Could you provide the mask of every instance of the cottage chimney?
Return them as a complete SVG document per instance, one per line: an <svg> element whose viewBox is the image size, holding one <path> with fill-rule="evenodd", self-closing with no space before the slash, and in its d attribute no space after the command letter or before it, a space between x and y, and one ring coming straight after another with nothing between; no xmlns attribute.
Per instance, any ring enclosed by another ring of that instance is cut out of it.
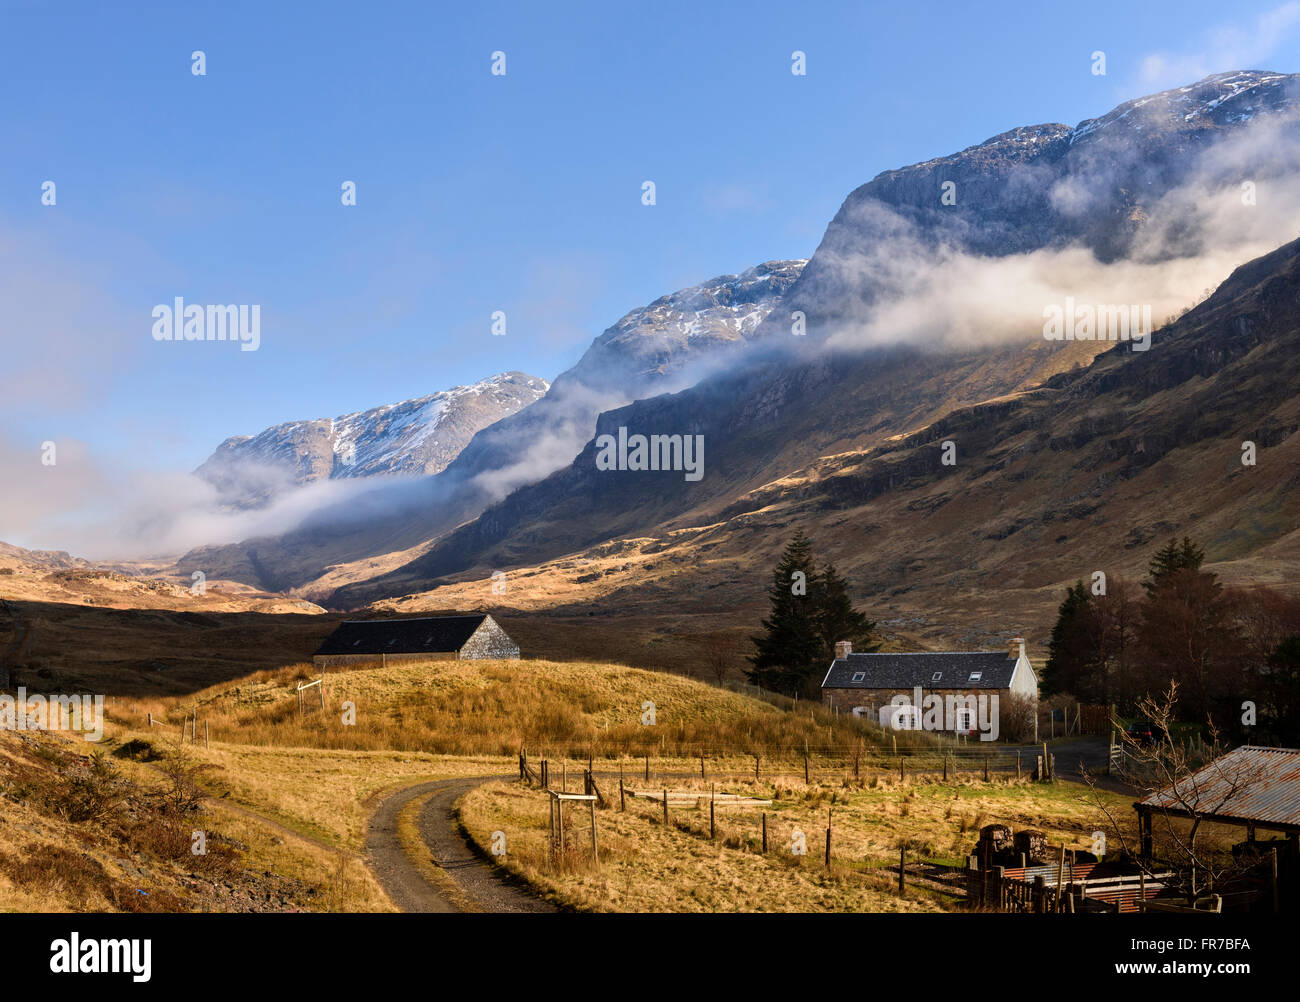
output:
<svg viewBox="0 0 1300 1002"><path fill-rule="evenodd" d="M847 658L852 652L852 646L850 641L840 641L835 644L835 657L837 660Z"/></svg>
<svg viewBox="0 0 1300 1002"><path fill-rule="evenodd" d="M1012 637L1008 658L1015 660L1025 656L1025 641L1023 637Z"/></svg>

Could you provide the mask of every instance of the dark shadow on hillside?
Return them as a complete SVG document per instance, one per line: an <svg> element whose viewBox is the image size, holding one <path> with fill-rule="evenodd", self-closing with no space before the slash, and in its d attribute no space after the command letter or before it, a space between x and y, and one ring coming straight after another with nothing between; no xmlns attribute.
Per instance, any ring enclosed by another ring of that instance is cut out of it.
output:
<svg viewBox="0 0 1300 1002"><path fill-rule="evenodd" d="M145 697L182 695L255 672L311 660L312 653L342 617L333 615L264 614L255 612L217 613L146 609L115 609L67 604L8 600L0 610L0 677L8 669L11 689L22 685L30 692Z"/></svg>

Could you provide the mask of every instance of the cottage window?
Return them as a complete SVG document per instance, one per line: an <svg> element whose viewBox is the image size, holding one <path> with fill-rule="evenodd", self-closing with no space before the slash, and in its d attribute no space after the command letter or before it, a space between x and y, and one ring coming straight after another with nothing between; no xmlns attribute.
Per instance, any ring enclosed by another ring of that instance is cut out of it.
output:
<svg viewBox="0 0 1300 1002"><path fill-rule="evenodd" d="M972 672L970 675L969 681L975 682L980 681L982 676L982 672Z"/></svg>
<svg viewBox="0 0 1300 1002"><path fill-rule="evenodd" d="M852 677L852 682L862 682L865 678L865 672L855 672Z"/></svg>
<svg viewBox="0 0 1300 1002"><path fill-rule="evenodd" d="M942 672L935 672L932 677L932 682L936 682L940 681L942 676Z"/></svg>

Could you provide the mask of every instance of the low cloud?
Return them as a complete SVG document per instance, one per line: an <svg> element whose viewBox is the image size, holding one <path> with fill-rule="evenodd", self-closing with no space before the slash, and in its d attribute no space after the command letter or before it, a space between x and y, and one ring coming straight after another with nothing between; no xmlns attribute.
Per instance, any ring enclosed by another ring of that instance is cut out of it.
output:
<svg viewBox="0 0 1300 1002"><path fill-rule="evenodd" d="M59 549L93 560L174 557L200 545L223 544L292 530L314 514L330 508L345 509L381 486L397 486L409 478L391 477L319 481L281 492L262 508L246 510L225 509L215 487L194 474L125 472L98 466L91 451L82 443L67 440L56 442L55 465L42 465L40 443L25 446L0 438L0 478L6 486L0 498L0 540L31 549Z"/></svg>
<svg viewBox="0 0 1300 1002"><path fill-rule="evenodd" d="M1132 244L1124 258L1106 262L1079 243L1002 256L968 253L954 241L937 244L924 238L911 221L877 201L858 207L860 228L878 235L868 248L822 262L832 283L848 289L870 288L872 296L835 320L827 342L835 349L854 349L901 342L936 348L963 348L1042 336L1045 308L1071 299L1080 304L1124 304L1149 306L1155 326L1203 298L1238 266L1300 236L1300 145L1294 116L1266 116L1207 150L1186 182L1143 208ZM1116 178L1103 172L1085 179L1075 174L1053 184L1046 196L1054 208L1080 220L1115 213Z"/></svg>

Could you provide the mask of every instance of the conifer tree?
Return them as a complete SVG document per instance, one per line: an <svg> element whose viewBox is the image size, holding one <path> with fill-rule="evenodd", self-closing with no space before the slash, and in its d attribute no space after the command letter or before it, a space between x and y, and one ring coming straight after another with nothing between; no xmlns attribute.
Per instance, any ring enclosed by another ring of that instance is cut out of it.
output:
<svg viewBox="0 0 1300 1002"><path fill-rule="evenodd" d="M786 547L774 571L768 594L771 605L771 614L762 621L763 634L751 638L757 653L749 659L754 668L746 673L750 682L764 688L792 695L798 692L802 681L811 671L823 649L816 596L816 571L811 550L811 542L801 529Z"/></svg>

